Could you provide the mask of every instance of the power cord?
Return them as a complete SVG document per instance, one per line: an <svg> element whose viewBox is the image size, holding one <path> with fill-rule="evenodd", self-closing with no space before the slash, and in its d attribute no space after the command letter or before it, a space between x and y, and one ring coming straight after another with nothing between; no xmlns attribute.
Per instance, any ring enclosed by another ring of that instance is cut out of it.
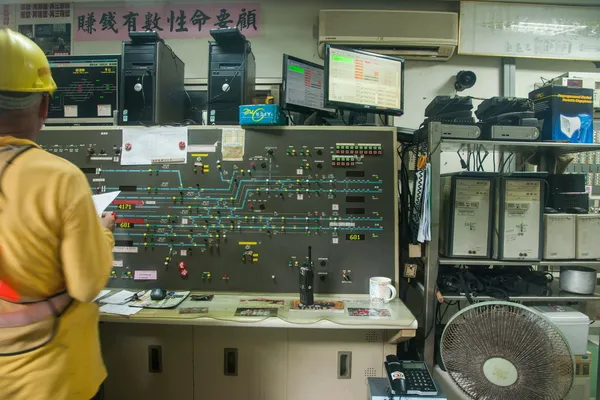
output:
<svg viewBox="0 0 600 400"><path fill-rule="evenodd" d="M379 116L380 121L382 122L383 126L388 126L387 122L385 120L381 114L378 114Z"/></svg>

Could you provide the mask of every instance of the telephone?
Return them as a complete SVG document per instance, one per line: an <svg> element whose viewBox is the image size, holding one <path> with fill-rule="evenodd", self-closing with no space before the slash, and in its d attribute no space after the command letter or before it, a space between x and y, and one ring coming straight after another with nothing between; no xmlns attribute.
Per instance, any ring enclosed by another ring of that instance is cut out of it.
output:
<svg viewBox="0 0 600 400"><path fill-rule="evenodd" d="M425 363L421 361L405 361L399 360L397 356L393 355L388 355L384 363L387 373L388 378L393 394L400 395L405 395L434 396L438 394L438 389Z"/></svg>

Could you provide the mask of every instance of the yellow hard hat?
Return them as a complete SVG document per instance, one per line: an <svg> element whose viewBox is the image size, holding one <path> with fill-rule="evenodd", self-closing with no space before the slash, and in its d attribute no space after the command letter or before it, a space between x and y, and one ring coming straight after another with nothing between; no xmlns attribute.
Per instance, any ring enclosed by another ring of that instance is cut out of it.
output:
<svg viewBox="0 0 600 400"><path fill-rule="evenodd" d="M48 61L44 53L38 45L28 38L9 29L0 29L0 91L23 92L29 93L44 92L53 93L57 88L56 84L52 78Z"/></svg>

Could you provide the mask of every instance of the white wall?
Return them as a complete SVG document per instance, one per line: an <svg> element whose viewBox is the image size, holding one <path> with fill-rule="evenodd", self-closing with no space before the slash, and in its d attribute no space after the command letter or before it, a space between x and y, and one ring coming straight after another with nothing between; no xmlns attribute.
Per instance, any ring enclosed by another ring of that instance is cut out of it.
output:
<svg viewBox="0 0 600 400"><path fill-rule="evenodd" d="M317 53L318 13L320 9L334 8L355 9L389 9L458 11L459 1L413 0L372 0L368 2L359 0L222 0L226 3L243 2L261 3L261 36L251 40L259 78L277 81L281 78L282 54L286 53L315 62L322 63ZM478 76L475 87L460 93L477 97L497 96L501 94L501 59L496 57L455 56L449 62L425 62L407 61L405 76L405 116L395 119L395 125L404 127L417 128L423 120L424 109L436 95L453 94L454 77L458 71L465 69L474 71ZM597 71L591 62L517 59L516 95L526 97L540 77L550 78L568 71ZM206 78L208 66L208 39L171 39L167 41L186 64L186 79ZM74 54L108 54L121 52L121 41L85 41L74 43ZM95 0L73 0L77 4L82 4L86 6L122 4L134 5L165 2L163 0L129 0L125 2L102 3ZM170 3L215 3L215 0L171 0Z"/></svg>
<svg viewBox="0 0 600 400"><path fill-rule="evenodd" d="M541 76L545 79L553 78L566 72L600 72L592 62L582 61L550 60L536 59L517 59L516 64L516 96L527 97L528 93L534 89L534 84L542 81Z"/></svg>
<svg viewBox="0 0 600 400"><path fill-rule="evenodd" d="M458 2L440 2L429 0L405 0L397 1L373 0L366 3L360 0L224 0L223 3L259 3L261 7L261 36L251 39L253 51L256 59L257 78L281 78L282 68L282 54L287 53L305 59L323 63L317 54L318 10L332 8L355 9L392 9L454 11L458 11ZM166 41L186 64L186 78L206 78L208 66L208 38L201 39L167 39ZM74 54L84 54L121 53L121 41L87 41L74 43ZM216 1L173 0L169 3L183 4L187 2L196 4L209 3L216 3ZM127 4L148 4L149 1L128 1ZM85 1L85 7L95 4Z"/></svg>

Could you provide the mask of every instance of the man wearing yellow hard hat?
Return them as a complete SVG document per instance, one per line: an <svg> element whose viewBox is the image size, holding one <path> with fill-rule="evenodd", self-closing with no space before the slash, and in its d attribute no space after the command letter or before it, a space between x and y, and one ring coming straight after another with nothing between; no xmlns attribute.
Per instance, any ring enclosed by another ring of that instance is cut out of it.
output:
<svg viewBox="0 0 600 400"><path fill-rule="evenodd" d="M31 40L8 29L0 29L0 400L88 400L95 398L106 375L100 349L98 327L98 306L91 302L106 284L112 265L114 216L108 215L99 218L94 208L87 179L76 166L39 148L34 142L48 114L49 97L57 88L52 78L48 62L42 50Z"/></svg>

